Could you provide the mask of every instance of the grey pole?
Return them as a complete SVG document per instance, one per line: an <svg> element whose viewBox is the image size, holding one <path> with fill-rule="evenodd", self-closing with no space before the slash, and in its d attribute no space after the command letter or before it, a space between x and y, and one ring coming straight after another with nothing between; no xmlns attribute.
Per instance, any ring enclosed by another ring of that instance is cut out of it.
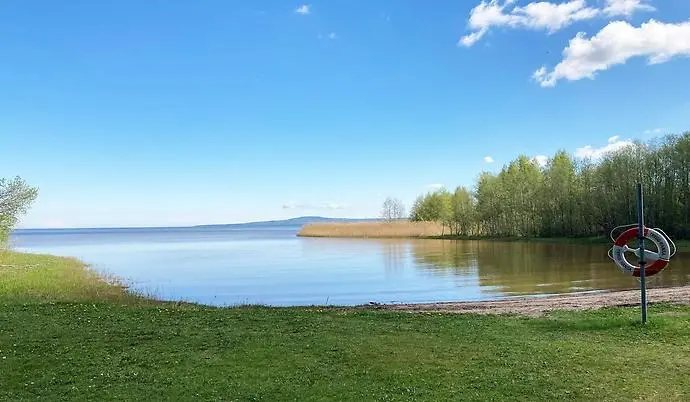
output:
<svg viewBox="0 0 690 402"><path fill-rule="evenodd" d="M643 198L642 183L637 183L637 203L638 225L638 235L640 255L640 280L641 302L642 323L647 324L647 309L646 286L645 263L646 265L644 239L644 223Z"/></svg>

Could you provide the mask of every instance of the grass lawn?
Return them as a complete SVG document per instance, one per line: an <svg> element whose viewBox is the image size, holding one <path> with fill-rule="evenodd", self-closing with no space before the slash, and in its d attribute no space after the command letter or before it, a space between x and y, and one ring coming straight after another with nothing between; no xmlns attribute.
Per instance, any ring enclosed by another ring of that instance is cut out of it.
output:
<svg viewBox="0 0 690 402"><path fill-rule="evenodd" d="M76 260L0 252L0 399L95 400L341 400L543 400L566 399L589 400L690 400L690 307L651 306L649 326L638 325L639 310L632 308L607 309L591 312L557 312L543 318L415 313L331 308L271 308L259 307L217 308L151 301L127 294L122 288L101 282Z"/></svg>

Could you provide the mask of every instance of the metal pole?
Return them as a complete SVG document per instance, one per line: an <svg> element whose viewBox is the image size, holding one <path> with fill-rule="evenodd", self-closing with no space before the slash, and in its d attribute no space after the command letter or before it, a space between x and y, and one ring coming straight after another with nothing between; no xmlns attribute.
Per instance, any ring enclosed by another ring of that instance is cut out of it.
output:
<svg viewBox="0 0 690 402"><path fill-rule="evenodd" d="M647 324L647 309L646 286L645 264L646 264L644 240L644 216L643 205L644 201L643 198L642 183L637 183L637 203L638 225L638 235L640 255L640 280L641 302L642 323Z"/></svg>

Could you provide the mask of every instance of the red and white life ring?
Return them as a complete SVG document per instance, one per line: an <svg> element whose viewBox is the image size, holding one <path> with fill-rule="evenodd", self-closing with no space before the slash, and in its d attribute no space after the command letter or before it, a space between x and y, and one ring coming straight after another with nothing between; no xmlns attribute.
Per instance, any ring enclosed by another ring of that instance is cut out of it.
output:
<svg viewBox="0 0 690 402"><path fill-rule="evenodd" d="M660 231L648 228L644 228L644 237L654 243L659 252L653 252L646 249L644 253L646 262L645 266L645 276L652 276L662 271L667 265L672 255L668 240ZM627 246L627 242L638 237L638 228L633 227L622 232L615 240L614 245L609 252L609 256L624 273L637 277L640 277L640 269L639 265L634 265L627 261L625 257L625 252L633 252L639 259L640 255L639 249L632 249Z"/></svg>

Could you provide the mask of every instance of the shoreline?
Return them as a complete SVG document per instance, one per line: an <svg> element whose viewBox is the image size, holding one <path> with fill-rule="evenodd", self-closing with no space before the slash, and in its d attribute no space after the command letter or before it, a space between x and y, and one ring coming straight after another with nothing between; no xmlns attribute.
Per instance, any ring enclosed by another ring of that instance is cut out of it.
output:
<svg viewBox="0 0 690 402"><path fill-rule="evenodd" d="M141 297L111 283L74 258L0 251L0 320L4 324L0 334L0 364L5 368L0 400L67 399L182 400L194 399L281 400L334 400L454 400L469 395L478 400L563 400L687 400L687 362L690 355L690 307L658 303L662 302L689 303L690 287L650 290L652 326L639 325L639 309L624 307L605 309L599 307L637 305L638 291L512 299L503 301L374 306L319 306L273 307L254 305L222 307L164 301ZM620 375L633 366L638 367L638 382ZM545 311L592 309L588 312L564 311L537 317Z"/></svg>
<svg viewBox="0 0 690 402"><path fill-rule="evenodd" d="M583 293L546 296L523 296L506 300L469 302L410 303L398 304L384 304L369 306L363 306L364 309L379 309L391 311L426 313L486 314L514 314L533 317L542 316L550 312L561 310L573 311L594 310L615 307L632 307L639 306L640 300L640 290L624 290L622 291L605 291L593 293ZM648 304L668 303L678 305L690 305L690 285L667 288L655 288L647 290Z"/></svg>
<svg viewBox="0 0 690 402"><path fill-rule="evenodd" d="M88 265L74 258L40 254L22 253L4 251L0 255L0 270L5 270L5 277L0 279L9 280L12 285L0 299L0 303L7 302L16 297L23 302L46 302L113 301L138 304L183 305L205 308L232 310L246 308L246 304L219 307L200 303L165 300L133 292L114 277L105 276L90 269ZM578 311L617 307L639 307L640 290L631 290L595 291L544 296L538 294L511 297L501 300L440 302L346 305L322 305L288 306L253 305L274 310L336 310L343 311L378 310L419 313L488 314L510 314L537 317L557 310ZM690 284L682 286L663 288L652 288L647 290L649 304L668 303L678 305L690 305ZM45 281L45 276L50 277L50 281Z"/></svg>
<svg viewBox="0 0 690 402"><path fill-rule="evenodd" d="M605 236L573 237L503 237L481 236L462 236L446 234L442 234L440 225L433 222L406 222L326 223L317 223L304 225L297 233L296 237L313 238L361 239L434 240L473 241L544 243L574 245L609 246L613 244L612 240ZM690 239L673 239L679 253L690 253Z"/></svg>
<svg viewBox="0 0 690 402"><path fill-rule="evenodd" d="M461 235L445 234L446 230L439 224L435 222L422 222L394 221L392 222L366 222L344 223L315 223L303 225L297 233L297 237L330 238L381 238L455 240L476 240L541 242L592 244L602 244L613 243L608 237L602 236L570 237L502 237L475 235L471 236Z"/></svg>

